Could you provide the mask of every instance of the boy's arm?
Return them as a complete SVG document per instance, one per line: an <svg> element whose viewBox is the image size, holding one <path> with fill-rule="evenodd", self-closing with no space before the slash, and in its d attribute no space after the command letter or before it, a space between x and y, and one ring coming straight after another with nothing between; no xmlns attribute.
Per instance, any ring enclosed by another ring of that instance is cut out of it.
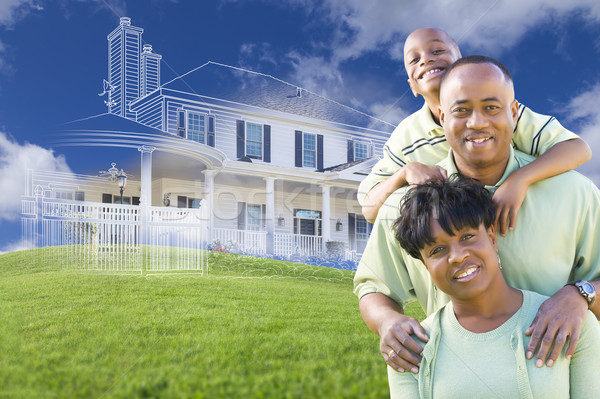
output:
<svg viewBox="0 0 600 399"><path fill-rule="evenodd" d="M373 224L380 208L393 191L408 184L421 184L433 180L444 180L447 178L445 169L435 165L427 165L417 162L409 162L388 178L374 186L365 196L362 205L362 212L366 220Z"/></svg>
<svg viewBox="0 0 600 399"><path fill-rule="evenodd" d="M588 161L591 157L591 150L585 141L579 138L560 142L555 144L531 163L514 171L502 184L496 191L493 198L497 205L497 211L496 224L501 235L506 235L507 230L512 230L515 225L517 213L526 195L529 186L537 182L573 169Z"/></svg>

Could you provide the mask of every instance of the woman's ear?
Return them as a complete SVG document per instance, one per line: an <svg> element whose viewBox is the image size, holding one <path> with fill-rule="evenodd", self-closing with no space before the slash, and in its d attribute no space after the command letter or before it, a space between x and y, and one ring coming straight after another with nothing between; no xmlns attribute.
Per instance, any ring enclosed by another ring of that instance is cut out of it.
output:
<svg viewBox="0 0 600 399"><path fill-rule="evenodd" d="M497 235L496 228L494 224L492 224L487 230L488 237L489 237L491 242L495 248L497 253L498 250L497 241Z"/></svg>

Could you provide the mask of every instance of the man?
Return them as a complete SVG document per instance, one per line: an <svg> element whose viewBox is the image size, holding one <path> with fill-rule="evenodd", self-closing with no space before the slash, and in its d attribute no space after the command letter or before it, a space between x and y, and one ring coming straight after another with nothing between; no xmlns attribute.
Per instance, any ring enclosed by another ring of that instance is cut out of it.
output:
<svg viewBox="0 0 600 399"><path fill-rule="evenodd" d="M527 333L531 335L526 357L532 358L539 344L536 365L542 366L550 352L546 365L552 366L569 337L567 356L572 356L588 307L598 317L600 313L600 300L594 301L593 289L600 291L600 202L600 191L587 179L576 172L568 172L531 185L519 211L519 224L504 237L498 237L499 252L506 281L515 288L531 290L551 297L542 306ZM441 85L439 118L451 149L447 158L438 164L451 175L457 173L480 180L493 193L512 172L531 163L534 158L513 149L511 145L512 136L518 116L519 105L514 98L514 89L510 73L497 61L481 55L462 58L448 68ZM428 338L417 320L404 315L402 305L417 298L428 315L448 303L448 297L436 289L423 265L404 252L395 240L391 226L398 216L398 205L407 188L403 187L393 193L380 209L370 238L355 276L355 292L360 298L360 311L367 325L381 337L380 350L387 363L396 370L417 372L422 348L410 337L411 333L426 343ZM565 284L578 280L578 286Z"/></svg>

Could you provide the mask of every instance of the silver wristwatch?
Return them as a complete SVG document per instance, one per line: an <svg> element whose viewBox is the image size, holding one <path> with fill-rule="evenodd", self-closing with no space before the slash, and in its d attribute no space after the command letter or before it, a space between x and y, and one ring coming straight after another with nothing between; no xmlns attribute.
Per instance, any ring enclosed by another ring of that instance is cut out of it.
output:
<svg viewBox="0 0 600 399"><path fill-rule="evenodd" d="M586 300L588 304L588 309L592 305L596 297L596 293L594 285L588 281L581 280L579 281L570 282L566 285L572 285L576 287L579 291L580 295Z"/></svg>

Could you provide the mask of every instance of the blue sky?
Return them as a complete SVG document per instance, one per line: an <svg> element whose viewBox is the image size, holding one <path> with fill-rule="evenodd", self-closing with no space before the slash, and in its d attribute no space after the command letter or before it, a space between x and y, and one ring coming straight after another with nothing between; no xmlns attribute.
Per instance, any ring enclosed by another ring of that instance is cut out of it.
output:
<svg viewBox="0 0 600 399"><path fill-rule="evenodd" d="M62 123L105 112L103 100L98 94L107 75L107 35L118 25L120 16L130 17L133 25L144 29L143 40L163 56L162 81L166 82L208 61L223 63L271 75L394 123L419 108L423 100L413 98L407 83L402 59L403 40L413 29L424 26L443 28L458 41L463 54L483 54L496 57L506 64L514 75L517 99L538 112L556 116L567 128L579 134L590 144L595 156L579 170L600 185L600 116L597 103L600 96L600 3L596 0L483 0L476 2L465 0L432 0L425 2L402 0L259 0L178 0L0 0L0 252L18 249L20 236L20 196L24 192L26 168L89 173L108 168L110 160L91 160L72 148L60 147L50 132Z"/></svg>

